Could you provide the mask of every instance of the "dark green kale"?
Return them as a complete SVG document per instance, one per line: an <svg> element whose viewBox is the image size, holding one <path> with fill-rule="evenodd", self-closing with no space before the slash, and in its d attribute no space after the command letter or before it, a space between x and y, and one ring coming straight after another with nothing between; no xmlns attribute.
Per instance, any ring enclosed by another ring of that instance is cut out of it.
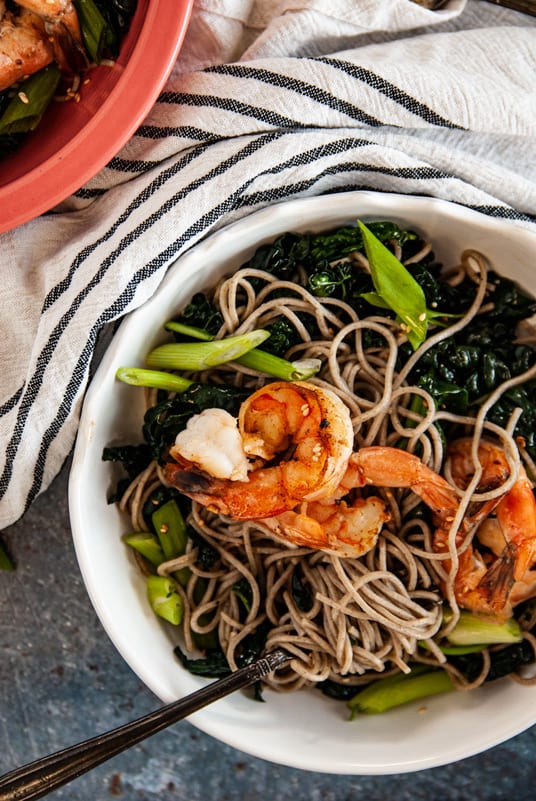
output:
<svg viewBox="0 0 536 801"><path fill-rule="evenodd" d="M517 670L524 665L534 663L534 649L527 639L520 642L512 644L490 652L490 666L485 682L502 678ZM483 665L483 656L479 653L474 653L461 656L449 657L449 662L459 669L469 682L473 681L480 675Z"/></svg>
<svg viewBox="0 0 536 801"><path fill-rule="evenodd" d="M236 582L232 587L232 591L240 600L246 613L250 611L253 598L251 584L245 577Z"/></svg>
<svg viewBox="0 0 536 801"><path fill-rule="evenodd" d="M198 552L196 560L196 564L200 570L208 571L216 565L220 557L218 551L204 539L193 529L191 530L190 536L193 541Z"/></svg>
<svg viewBox="0 0 536 801"><path fill-rule="evenodd" d="M106 20L108 25L115 31L117 43L118 45L127 32L137 7L137 0L94 0L101 13ZM115 51L112 51L112 55L118 55L117 45Z"/></svg>
<svg viewBox="0 0 536 801"><path fill-rule="evenodd" d="M195 675L211 678L222 677L231 673L226 657L220 648L208 649L204 657L198 658L189 658L182 650L179 645L173 651L187 671ZM265 622L240 642L235 652L235 657L238 667L244 667L251 664L260 658L265 648L267 636L271 627L271 623ZM261 700L258 692L256 693L257 700Z"/></svg>
<svg viewBox="0 0 536 801"><path fill-rule="evenodd" d="M322 694L337 701L347 702L353 698L358 690L355 685L348 684L344 684L328 679L320 682L316 685Z"/></svg>
<svg viewBox="0 0 536 801"><path fill-rule="evenodd" d="M307 263L310 238L308 235L301 235L290 233L284 233L272 242L259 246L248 262L243 264L242 268L254 269L268 272L282 280L293 280L300 265Z"/></svg>
<svg viewBox="0 0 536 801"><path fill-rule="evenodd" d="M218 309L211 302L203 292L197 292L192 298L189 304L186 306L181 315L176 318L176 322L203 329L212 335L216 335L223 323L223 319Z"/></svg>
<svg viewBox="0 0 536 801"><path fill-rule="evenodd" d="M265 326L265 329L270 332L270 337L261 345L263 350L284 358L288 350L295 345L299 343L301 339L294 325L285 317L281 317Z"/></svg>
<svg viewBox="0 0 536 801"><path fill-rule="evenodd" d="M197 658L189 658L178 645L174 648L174 652L185 669L193 675L196 675L209 678L217 678L229 675L231 671L224 653L220 650L215 650L207 653L205 657Z"/></svg>
<svg viewBox="0 0 536 801"><path fill-rule="evenodd" d="M299 267L303 268L310 274L324 268L331 262L342 259L357 251L363 251L363 239L358 226L344 226L319 234L299 234L287 232L280 236L272 242L259 247L243 267L266 271L283 280L295 280ZM382 242L397 241L402 245L418 240L417 234L402 229L394 223L386 221L371 223L367 226Z"/></svg>
<svg viewBox="0 0 536 801"><path fill-rule="evenodd" d="M149 465L151 458L150 448L143 443L136 445L130 445L108 446L103 449L102 458L103 461L112 461L121 463L127 473L128 477L132 480Z"/></svg>
<svg viewBox="0 0 536 801"><path fill-rule="evenodd" d="M119 500L132 480L148 466L152 459L151 452L147 444L143 443L135 445L130 445L108 446L103 449L102 460L115 462L121 464L126 473L126 477L119 480L114 492L108 499L108 503L114 503Z"/></svg>
<svg viewBox="0 0 536 801"><path fill-rule="evenodd" d="M536 312L536 302L513 283L491 273L490 280L495 288L488 298L494 304L486 314L477 316L460 332L438 343L423 354L410 375L410 380L427 390L431 394L439 408L461 414L475 414L482 400L503 382L523 373L536 363L536 352L531 346L515 343L515 328L517 323ZM489 420L504 427L515 407L520 407L523 412L514 433L525 439L529 453L536 456L536 381L530 381L503 394L487 415ZM440 309L452 313L457 304L461 312L473 298L461 297L463 285L459 285L457 297L453 295L453 305L448 305L446 294L437 302ZM400 365L404 362L410 352L404 346L399 353Z"/></svg>

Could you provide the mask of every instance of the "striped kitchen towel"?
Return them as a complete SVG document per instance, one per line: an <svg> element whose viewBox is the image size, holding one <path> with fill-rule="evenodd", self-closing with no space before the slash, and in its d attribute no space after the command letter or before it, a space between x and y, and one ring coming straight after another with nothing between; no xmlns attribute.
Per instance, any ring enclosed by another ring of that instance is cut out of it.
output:
<svg viewBox="0 0 536 801"><path fill-rule="evenodd" d="M170 264L197 241L224 225L266 205L293 197L360 189L428 195L453 201L536 230L536 112L534 98L536 19L480 0L450 0L436 12L409 0L197 0L181 55L157 103L134 137L96 177L54 211L0 236L1 296L0 463L0 528L16 521L56 475L72 447L92 361L101 333L153 295Z"/></svg>

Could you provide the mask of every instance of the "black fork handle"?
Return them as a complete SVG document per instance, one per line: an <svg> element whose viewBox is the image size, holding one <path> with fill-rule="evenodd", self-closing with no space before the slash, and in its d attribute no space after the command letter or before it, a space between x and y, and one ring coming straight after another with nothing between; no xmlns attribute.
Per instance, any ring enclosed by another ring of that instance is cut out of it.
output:
<svg viewBox="0 0 536 801"><path fill-rule="evenodd" d="M29 801L40 798L83 774L121 752L232 692L250 686L290 660L292 656L280 649L276 649L257 661L213 682L188 696L122 726L32 762L0 777L0 801Z"/></svg>

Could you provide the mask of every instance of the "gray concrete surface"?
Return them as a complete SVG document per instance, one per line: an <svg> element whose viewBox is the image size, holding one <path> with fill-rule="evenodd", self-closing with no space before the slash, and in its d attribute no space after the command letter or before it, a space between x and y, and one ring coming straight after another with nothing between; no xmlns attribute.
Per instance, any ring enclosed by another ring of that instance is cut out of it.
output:
<svg viewBox="0 0 536 801"><path fill-rule="evenodd" d="M70 536L67 503L68 464L50 489L36 501L24 518L4 533L19 566L14 573L0 573L0 774L23 763L119 725L156 708L160 702L140 682L114 649L94 612L80 576ZM386 777L338 776L294 770L247 756L194 729L186 720L127 751L49 795L50 800L99 801L120 797L128 801L262 801L366 801L409 800L534 801L536 774L536 727L489 751L453 765L413 774Z"/></svg>

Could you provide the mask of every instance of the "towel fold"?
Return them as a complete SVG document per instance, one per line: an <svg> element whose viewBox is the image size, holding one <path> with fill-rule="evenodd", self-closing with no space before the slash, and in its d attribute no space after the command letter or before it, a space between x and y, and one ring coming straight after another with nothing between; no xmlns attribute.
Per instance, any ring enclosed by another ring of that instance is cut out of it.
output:
<svg viewBox="0 0 536 801"><path fill-rule="evenodd" d="M154 294L168 267L192 245L219 228L266 205L294 197L361 189L440 197L512 222L512 236L519 225L536 231L536 111L534 107L536 19L478 0L452 0L435 12L409 0L280 0L201 0L195 4L182 52L155 106L133 138L105 168L74 195L47 214L0 236L0 264L3 286L0 303L1 331L0 429L3 447L0 468L0 528L14 522L50 483L72 449L93 355L100 335Z"/></svg>

